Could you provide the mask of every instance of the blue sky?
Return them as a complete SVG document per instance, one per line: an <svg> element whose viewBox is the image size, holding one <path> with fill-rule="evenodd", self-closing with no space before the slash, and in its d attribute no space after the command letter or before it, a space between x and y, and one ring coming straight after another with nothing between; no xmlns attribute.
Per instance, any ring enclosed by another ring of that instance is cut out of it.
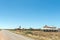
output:
<svg viewBox="0 0 60 40"><path fill-rule="evenodd" d="M23 28L31 28L29 27L36 28L41 28L45 25L53 26L60 27L60 1L58 0L0 0L0 28L17 28L20 24L22 27Z"/></svg>

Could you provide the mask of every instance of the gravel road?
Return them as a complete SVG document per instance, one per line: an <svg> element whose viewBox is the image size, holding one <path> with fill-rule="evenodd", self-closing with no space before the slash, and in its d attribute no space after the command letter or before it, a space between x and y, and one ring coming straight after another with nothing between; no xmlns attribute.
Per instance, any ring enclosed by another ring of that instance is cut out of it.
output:
<svg viewBox="0 0 60 40"><path fill-rule="evenodd" d="M2 30L0 33L0 40L35 40L33 39L29 38L25 36L19 35L6 30Z"/></svg>

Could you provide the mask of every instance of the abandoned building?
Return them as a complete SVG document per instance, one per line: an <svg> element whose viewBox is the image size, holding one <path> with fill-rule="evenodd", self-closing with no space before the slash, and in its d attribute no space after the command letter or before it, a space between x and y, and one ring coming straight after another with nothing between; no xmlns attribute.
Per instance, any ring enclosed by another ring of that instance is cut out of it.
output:
<svg viewBox="0 0 60 40"><path fill-rule="evenodd" d="M51 27L46 25L43 27L43 31L46 32L58 32L58 29L55 27Z"/></svg>

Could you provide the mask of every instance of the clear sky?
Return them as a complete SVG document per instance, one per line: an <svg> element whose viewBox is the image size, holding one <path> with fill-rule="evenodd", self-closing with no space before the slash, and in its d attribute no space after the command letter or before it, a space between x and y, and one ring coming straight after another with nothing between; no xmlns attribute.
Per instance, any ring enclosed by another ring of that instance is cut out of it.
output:
<svg viewBox="0 0 60 40"><path fill-rule="evenodd" d="M29 27L36 28L40 28L44 26L45 25L53 26L60 27L60 0L0 0L0 28L17 28L20 24L22 27L23 28L31 28Z"/></svg>

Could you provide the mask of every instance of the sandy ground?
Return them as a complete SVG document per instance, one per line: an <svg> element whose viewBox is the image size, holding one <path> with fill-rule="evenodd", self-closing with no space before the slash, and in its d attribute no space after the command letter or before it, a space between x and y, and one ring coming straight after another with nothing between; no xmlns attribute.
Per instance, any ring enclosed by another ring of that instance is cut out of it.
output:
<svg viewBox="0 0 60 40"><path fill-rule="evenodd" d="M0 40L35 40L21 35L16 34L6 30L2 30L1 32L0 30Z"/></svg>
<svg viewBox="0 0 60 40"><path fill-rule="evenodd" d="M4 35L1 30L0 32L0 40L7 40L9 39L5 36Z"/></svg>
<svg viewBox="0 0 60 40"><path fill-rule="evenodd" d="M0 30L0 40L2 39L2 34Z"/></svg>

